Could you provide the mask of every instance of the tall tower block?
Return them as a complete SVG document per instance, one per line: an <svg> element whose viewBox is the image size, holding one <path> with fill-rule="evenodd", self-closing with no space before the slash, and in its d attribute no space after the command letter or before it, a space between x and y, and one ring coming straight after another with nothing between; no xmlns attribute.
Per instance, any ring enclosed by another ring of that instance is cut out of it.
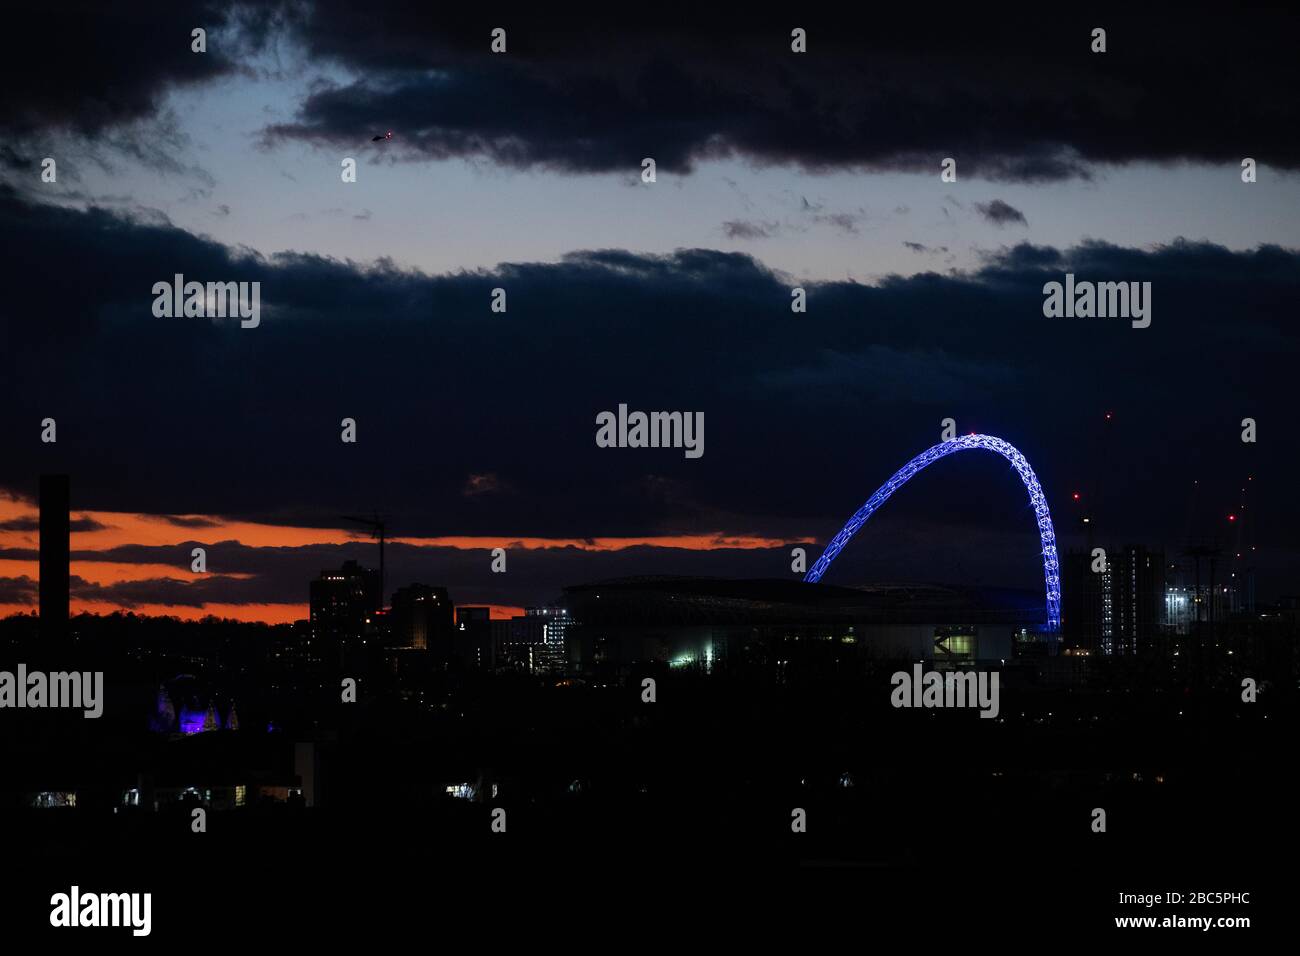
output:
<svg viewBox="0 0 1300 956"><path fill-rule="evenodd" d="M69 616L70 554L70 524L69 475L41 475L39 489L40 526L39 531L39 578L40 632L43 643L61 642L67 637Z"/></svg>

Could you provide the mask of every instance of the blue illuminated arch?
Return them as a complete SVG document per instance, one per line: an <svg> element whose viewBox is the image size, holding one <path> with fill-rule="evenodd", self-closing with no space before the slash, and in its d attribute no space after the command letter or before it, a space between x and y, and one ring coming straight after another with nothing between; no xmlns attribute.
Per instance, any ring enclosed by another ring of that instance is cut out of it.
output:
<svg viewBox="0 0 1300 956"><path fill-rule="evenodd" d="M1060 587L1058 558L1054 531L1047 502L1038 480L1027 460L1014 446L996 437L985 435L966 435L942 442L919 454L900 469L858 510L829 544L821 556L803 579L810 583L819 581L833 560L872 514L900 487L926 466L952 453L972 449L981 449L996 452L1012 464L1024 484L1035 512L1040 535L1046 588L1047 631L1058 631L1060 626Z"/></svg>

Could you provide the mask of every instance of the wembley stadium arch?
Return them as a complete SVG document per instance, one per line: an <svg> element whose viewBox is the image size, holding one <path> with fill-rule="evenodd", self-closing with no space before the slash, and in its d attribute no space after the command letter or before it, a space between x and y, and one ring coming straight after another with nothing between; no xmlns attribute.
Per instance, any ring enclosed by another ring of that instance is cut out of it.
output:
<svg viewBox="0 0 1300 956"><path fill-rule="evenodd" d="M834 559L873 513L913 476L932 463L953 453L970 450L992 451L1004 457L1017 472L1027 491L1036 517L1040 537L1046 592L1046 631L1059 631L1061 621L1059 564L1055 536L1047 501L1035 473L1020 451L1006 441L989 435L971 434L941 442L914 457L881 486L851 518L832 540L804 578L806 582L818 582Z"/></svg>

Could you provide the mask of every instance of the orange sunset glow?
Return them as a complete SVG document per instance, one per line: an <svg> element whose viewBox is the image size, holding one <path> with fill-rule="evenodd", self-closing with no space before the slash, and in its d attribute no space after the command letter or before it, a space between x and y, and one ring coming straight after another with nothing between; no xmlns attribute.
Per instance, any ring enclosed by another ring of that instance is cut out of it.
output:
<svg viewBox="0 0 1300 956"><path fill-rule="evenodd" d="M370 541L366 534L349 529L270 524L196 514L163 516L137 513L86 510L73 512L73 524L91 522L95 527L71 532L72 553L105 552L105 558L72 558L70 574L92 585L168 580L191 583L188 551L178 557L177 565L116 561L107 555L114 549L129 546L161 547L232 542L255 548L291 548L318 545L342 546ZM483 536L392 537L388 541L413 547L484 551L497 547L531 551L562 549L607 553L642 547L699 551L775 549L792 543L812 543L812 538L793 540L716 532L704 534L620 537L566 538ZM307 618L307 602L294 603L205 603L198 605L133 604L129 607L105 601L80 599L72 595L71 613L105 614L126 610L145 615L168 615L191 621L211 615L239 620L279 624ZM34 502L0 496L0 578L39 580L37 513ZM31 604L0 602L0 616L36 611L34 594ZM521 607L493 604L491 617L501 620L524 612ZM206 576L246 581L254 575L235 573L210 574Z"/></svg>

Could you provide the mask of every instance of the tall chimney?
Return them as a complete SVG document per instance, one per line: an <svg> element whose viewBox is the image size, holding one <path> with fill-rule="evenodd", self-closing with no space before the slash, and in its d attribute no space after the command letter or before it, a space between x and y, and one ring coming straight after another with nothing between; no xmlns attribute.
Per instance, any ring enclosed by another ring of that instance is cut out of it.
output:
<svg viewBox="0 0 1300 956"><path fill-rule="evenodd" d="M41 475L39 489L40 527L39 535L40 562L39 577L40 629L42 644L63 643L68 631L70 570L69 566L70 546L69 475Z"/></svg>

